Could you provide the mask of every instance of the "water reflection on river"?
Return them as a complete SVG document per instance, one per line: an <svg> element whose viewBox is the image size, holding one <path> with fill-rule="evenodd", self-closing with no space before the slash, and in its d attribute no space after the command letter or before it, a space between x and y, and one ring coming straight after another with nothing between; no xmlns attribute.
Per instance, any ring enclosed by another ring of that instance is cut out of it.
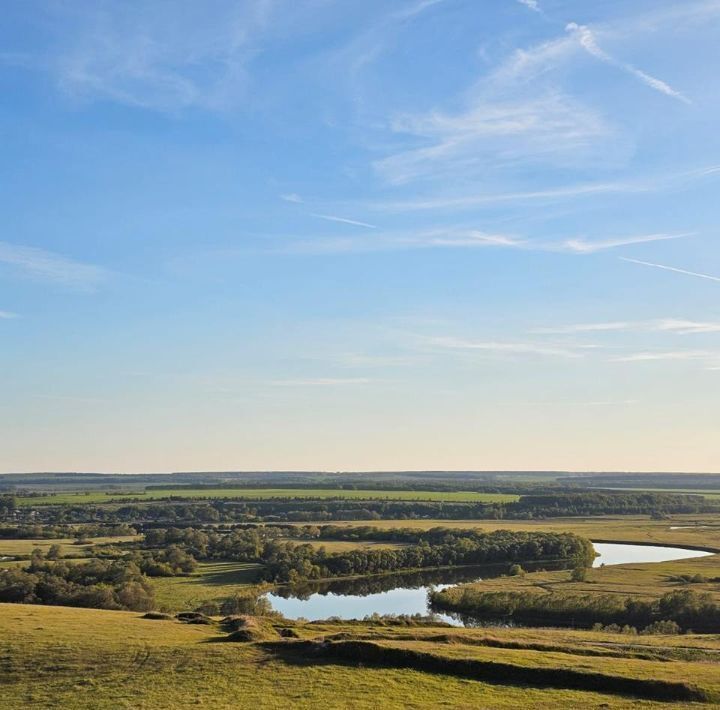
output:
<svg viewBox="0 0 720 710"><path fill-rule="evenodd" d="M267 595L273 607L288 618L302 618L314 620L336 617L344 619L360 619L371 615L428 614L427 595L430 588L440 589L457 584L466 583L501 576L507 572L507 564L490 566L446 568L401 574L349 579L320 583L311 583L279 589L276 593ZM563 569L566 564L536 565L534 569ZM452 623L456 623L449 617L437 613L439 619ZM532 570L533 565L526 565L526 569Z"/></svg>
<svg viewBox="0 0 720 710"><path fill-rule="evenodd" d="M431 587L438 588L500 576L507 572L507 564L494 566L451 568L393 575L386 575L321 583L308 583L301 586L283 588L267 596L274 608L288 618L315 620L337 617L344 619L360 619L371 615L428 614L427 593ZM606 543L593 543L599 555L593 566L630 563L657 562L703 556L711 553L694 550L656 546ZM562 569L568 565L525 565L526 569ZM436 615L442 620L455 624L460 623L444 615Z"/></svg>

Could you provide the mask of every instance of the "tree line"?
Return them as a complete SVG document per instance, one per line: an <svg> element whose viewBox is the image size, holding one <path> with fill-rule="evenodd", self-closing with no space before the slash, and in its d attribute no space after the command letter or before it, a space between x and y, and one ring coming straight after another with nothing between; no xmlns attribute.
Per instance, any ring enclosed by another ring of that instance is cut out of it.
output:
<svg viewBox="0 0 720 710"><path fill-rule="evenodd" d="M220 499L216 500L166 500L149 503L106 504L80 503L20 508L12 514L16 521L18 515L33 516L30 524L41 523L55 525L103 524L123 524L135 526L257 522L275 523L292 522L329 522L343 520L371 521L382 519L412 520L417 519L455 520L459 519L524 520L563 517L637 514L658 515L720 512L720 505L698 495L658 492L567 491L543 494L524 495L516 502L498 503L443 501L421 501L318 499L289 498L261 500Z"/></svg>
<svg viewBox="0 0 720 710"><path fill-rule="evenodd" d="M98 537L113 537L128 536L138 534L136 529L124 523L118 523L106 525L92 524L76 525L55 525L31 524L8 526L0 526L0 539L58 539L67 538L86 539Z"/></svg>
<svg viewBox="0 0 720 710"><path fill-rule="evenodd" d="M226 533L191 529L147 530L144 545L151 547L173 544L181 547L198 559L223 559L262 565L261 576L264 581L281 583L342 577L382 574L398 571L449 566L563 560L579 565L591 564L595 554L590 541L571 533L497 531L485 533L474 530L435 528L427 531L411 529L383 530L369 527L349 528L337 526L265 527L238 528ZM334 540L362 540L398 543L396 548L369 547L331 553L323 546L303 540Z"/></svg>
<svg viewBox="0 0 720 710"><path fill-rule="evenodd" d="M573 594L541 593L529 591L506 592L502 591L483 591L471 586L460 586L429 593L429 600L433 610L457 614L462 617L479 620L514 620L526 625L544 626L549 625L591 628L597 624L627 625L642 629L662 621L673 621L683 630L710 633L720 633L720 606L709 593L701 593L691 590L673 591L651 600L613 594Z"/></svg>
<svg viewBox="0 0 720 710"><path fill-rule="evenodd" d="M153 608L153 591L148 579L134 563L124 560L93 560L86 563L72 563L44 560L36 556L27 568L12 567L0 570L0 602L57 605L123 610L145 611Z"/></svg>
<svg viewBox="0 0 720 710"><path fill-rule="evenodd" d="M186 551L175 545L170 545L166 549L149 551L143 550L133 551L113 560L94 559L87 562L70 562L60 559L60 546L52 546L47 555L38 550L34 551L27 566L0 569L0 602L13 603L58 605L121 610L146 611L154 607L153 592L149 577L183 576L193 572L197 565L195 559Z"/></svg>

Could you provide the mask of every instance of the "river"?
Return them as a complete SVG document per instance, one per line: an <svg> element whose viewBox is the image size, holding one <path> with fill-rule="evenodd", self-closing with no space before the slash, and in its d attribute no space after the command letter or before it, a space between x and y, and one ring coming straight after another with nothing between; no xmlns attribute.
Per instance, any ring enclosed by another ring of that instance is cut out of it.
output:
<svg viewBox="0 0 720 710"><path fill-rule="evenodd" d="M427 597L430 585L437 589L499 576L506 572L507 565L493 567L473 568L453 568L322 583L309 583L303 587L294 589L284 588L277 593L267 595L274 609L291 619L304 618L310 620L316 620L337 617L344 619L361 619L369 615L428 614ZM711 552L671 547L610 543L592 543L598 555L592 566L660 562L706 556ZM437 615L440 619L456 624L449 616Z"/></svg>

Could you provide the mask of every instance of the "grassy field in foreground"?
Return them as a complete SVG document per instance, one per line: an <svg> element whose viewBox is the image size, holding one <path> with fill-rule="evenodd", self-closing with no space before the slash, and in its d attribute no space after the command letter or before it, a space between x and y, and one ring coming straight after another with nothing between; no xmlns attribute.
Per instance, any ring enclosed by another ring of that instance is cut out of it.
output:
<svg viewBox="0 0 720 710"><path fill-rule="evenodd" d="M106 503L112 501L150 501L169 497L182 498L211 498L216 499L231 498L255 500L275 498L326 499L330 498L360 500L372 499L389 500L428 501L513 502L519 499L518 495L467 491L417 491L387 490L301 489L284 488L252 489L246 488L190 489L167 489L125 493L96 491L75 493L64 492L40 497L20 497L16 499L18 505L27 506L71 504Z"/></svg>
<svg viewBox="0 0 720 710"><path fill-rule="evenodd" d="M541 688L500 678L484 681L448 674L329 659L284 655L255 643L214 643L223 636L216 626L183 625L173 621L150 621L134 613L21 605L0 605L0 666L2 681L0 709L61 707L70 710L81 708L155 710L200 706L216 708L390 708L592 708L655 708L679 706L630 696L556 687ZM690 682L710 692L720 691L719 640L706 637L661 637L634 639L590 632L514 629L473 630L438 628L415 629L295 624L296 632L303 638L320 637L342 632L392 648L426 652L438 658L460 658L506 664L514 668L540 668L551 677L555 669L631 678Z"/></svg>

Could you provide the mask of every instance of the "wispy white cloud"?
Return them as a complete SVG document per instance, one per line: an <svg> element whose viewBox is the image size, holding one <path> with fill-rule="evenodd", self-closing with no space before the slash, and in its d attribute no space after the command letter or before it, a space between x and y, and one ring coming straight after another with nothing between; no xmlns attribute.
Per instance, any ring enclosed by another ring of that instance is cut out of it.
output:
<svg viewBox="0 0 720 710"><path fill-rule="evenodd" d="M323 357L342 367L355 368L374 368L395 367L416 364L418 360L417 356L411 355L373 354L350 352Z"/></svg>
<svg viewBox="0 0 720 710"><path fill-rule="evenodd" d="M626 406L638 404L640 400L632 399L621 399L619 400L598 400L576 401L565 400L551 401L535 401L513 402L503 403L503 406L514 407L518 406L527 407L599 407Z"/></svg>
<svg viewBox="0 0 720 710"><path fill-rule="evenodd" d="M448 336L430 336L419 338L420 343L433 348L461 351L472 351L511 355L534 355L567 358L579 358L583 355L574 348L551 344L531 342L476 341Z"/></svg>
<svg viewBox="0 0 720 710"><path fill-rule="evenodd" d="M101 267L76 261L55 253L43 249L4 242L0 242L0 264L4 264L22 275L41 280L76 288L93 289L105 278L106 273Z"/></svg>
<svg viewBox="0 0 720 710"><path fill-rule="evenodd" d="M340 236L306 241L288 240L279 251L312 254L402 250L407 249L437 248L520 247L525 244L525 240L519 239L511 235L488 233L479 230L462 227L449 226L407 231L381 231L364 238Z"/></svg>
<svg viewBox="0 0 720 710"><path fill-rule="evenodd" d="M377 226L372 224L356 220L333 215L311 213L311 216L329 221L363 227L376 230Z"/></svg>
<svg viewBox="0 0 720 710"><path fill-rule="evenodd" d="M645 191L647 187L624 182L609 183L589 183L539 190L504 192L495 193L491 192L457 196L447 195L420 197L409 200L372 203L368 205L371 209L393 212L398 212L449 209L463 209L517 202L552 201L579 197L621 192Z"/></svg>
<svg viewBox="0 0 720 710"><path fill-rule="evenodd" d="M454 211L462 209L492 208L509 203L558 202L581 198L587 198L617 193L625 195L651 193L686 188L689 182L720 174L720 166L711 165L689 170L681 170L620 181L572 184L535 190L524 190L504 192L491 192L485 188L477 189L474 193L452 194L443 193L421 196L406 200L400 200L362 203L362 208L384 212L407 212L450 209Z"/></svg>
<svg viewBox="0 0 720 710"><path fill-rule="evenodd" d="M311 378L301 379L288 379L272 380L269 384L273 386L286 387L328 387L347 386L368 384L373 381L368 378Z"/></svg>
<svg viewBox="0 0 720 710"><path fill-rule="evenodd" d="M674 351L643 351L614 357L609 360L612 362L639 362L662 361L694 361L720 358L720 352L716 351L700 350L678 350Z"/></svg>
<svg viewBox="0 0 720 710"><path fill-rule="evenodd" d="M288 193L280 195L281 199L287 202L293 203L297 203L299 204L304 202L301 196L296 193Z"/></svg>
<svg viewBox="0 0 720 710"><path fill-rule="evenodd" d="M489 247L574 254L589 254L625 246L687 237L691 234L653 234L591 240L580 238L551 241L525 238L510 234L488 232L463 226L434 227L412 231L381 231L369 237L355 237L337 236L307 241L290 240L280 251L307 253L342 253L437 248L485 248ZM360 222L360 226L372 226Z"/></svg>
<svg viewBox="0 0 720 710"><path fill-rule="evenodd" d="M519 3L536 12L540 12L541 10L538 0L517 0Z"/></svg>
<svg viewBox="0 0 720 710"><path fill-rule="evenodd" d="M72 395L54 394L44 394L32 394L29 396L35 399L51 400L61 402L85 404L107 403L112 400L106 398L94 397L88 397Z"/></svg>
<svg viewBox="0 0 720 710"><path fill-rule="evenodd" d="M418 2L413 3L401 9L394 12L389 16L390 20L400 21L410 19L422 13L427 9L445 2L445 0L418 0Z"/></svg>
<svg viewBox="0 0 720 710"><path fill-rule="evenodd" d="M679 268L641 260L625 257L618 257L623 261L655 268L681 274L718 282L720 282L720 277L703 273L691 271Z"/></svg>
<svg viewBox="0 0 720 710"><path fill-rule="evenodd" d="M611 130L600 114L570 97L555 91L548 91L538 96L501 99L489 92L482 92L472 100L466 109L455 114L437 111L426 114L398 116L390 125L394 132L426 141L429 145L399 151L374 163L375 170L390 183L401 184L425 177L446 178L450 175L461 175L466 178L486 172L490 169L518 163L539 162L567 166L577 164L592 155L602 159L603 139L610 135Z"/></svg>
<svg viewBox="0 0 720 710"><path fill-rule="evenodd" d="M571 22L566 26L566 30L576 37L583 48L594 57L606 63L619 68L635 77L652 89L685 103L691 103L688 98L665 82L644 72L630 64L617 60L600 47L592 30L586 26Z"/></svg>
<svg viewBox="0 0 720 710"><path fill-rule="evenodd" d="M667 318L643 321L618 321L594 323L585 323L554 327L537 328L530 331L537 334L572 334L598 332L664 332L683 335L690 334L699 334L720 332L720 322L708 322Z"/></svg>
<svg viewBox="0 0 720 710"><path fill-rule="evenodd" d="M128 3L109 0L88 6L81 11L63 3L53 9L53 25L59 29L56 53L43 59L44 68L55 74L60 90L70 96L85 100L103 100L152 110L172 112L192 107L214 110L222 110L239 105L247 96L250 63L263 48L263 42L275 24L288 15L291 22L299 11L287 5L278 17L274 0L248 0L242 3L213 3L212 10L194 3Z"/></svg>
<svg viewBox="0 0 720 710"><path fill-rule="evenodd" d="M14 319L19 318L19 315L13 312L5 311L0 311L0 319Z"/></svg>
<svg viewBox="0 0 720 710"><path fill-rule="evenodd" d="M683 238L692 236L692 233L683 233L671 234L660 233L654 234L623 237L595 240L589 240L582 238L570 239L559 243L558 248L578 253L593 253L599 251L636 244L668 240Z"/></svg>

